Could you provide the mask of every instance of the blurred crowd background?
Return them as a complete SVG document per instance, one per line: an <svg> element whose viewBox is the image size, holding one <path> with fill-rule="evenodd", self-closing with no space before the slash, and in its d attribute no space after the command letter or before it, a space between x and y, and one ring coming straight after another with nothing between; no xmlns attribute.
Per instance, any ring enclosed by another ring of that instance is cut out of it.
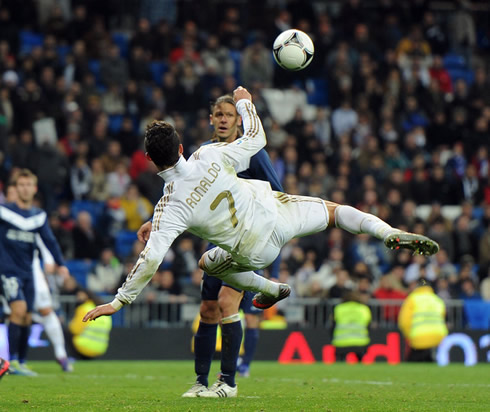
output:
<svg viewBox="0 0 490 412"><path fill-rule="evenodd" d="M430 258L385 250L381 242L363 235L354 236L335 228L288 244L282 252L279 280L293 284L295 297L337 298L352 288L367 298L401 299L424 277L443 299L490 300L490 79L490 5L487 1L363 0L326 1L114 0L0 0L0 201L5 201L9 179L19 168L29 168L39 176L39 205L48 211L50 222L76 280L97 293L114 293L144 246L136 241L135 230L152 216L153 206L161 196L163 183L145 157L142 145L145 124L156 118L172 122L181 135L187 156L210 137L209 102L241 85L250 90L268 136L267 150L287 193L318 196L337 202L349 204L378 216L399 228L426 234L441 243L441 252ZM199 299L201 274L196 263L206 244L186 234L177 241L141 298L150 302L163 295L178 303ZM274 63L270 49L278 33L295 26L309 34L316 45L312 65L300 72L285 72Z"/></svg>

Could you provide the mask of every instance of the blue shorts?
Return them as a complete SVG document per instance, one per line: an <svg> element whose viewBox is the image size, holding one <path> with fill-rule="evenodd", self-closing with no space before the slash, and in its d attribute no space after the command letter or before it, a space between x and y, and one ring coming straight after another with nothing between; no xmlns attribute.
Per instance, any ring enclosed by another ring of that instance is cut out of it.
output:
<svg viewBox="0 0 490 412"><path fill-rule="evenodd" d="M27 312L32 312L34 307L34 300L35 294L34 285L34 281L33 277L29 278L22 278L14 276L4 275L0 275L0 279L2 284L3 294L9 306L11 302L19 300L26 302L27 306Z"/></svg>
<svg viewBox="0 0 490 412"><path fill-rule="evenodd" d="M219 292L222 286L229 287L237 291L241 291L241 290L227 284L217 277L211 276L204 272L202 280L201 291L201 300L218 300ZM263 311L253 306L252 301L253 297L256 293L244 290L244 294L240 304L240 309L242 309L245 314L259 314Z"/></svg>

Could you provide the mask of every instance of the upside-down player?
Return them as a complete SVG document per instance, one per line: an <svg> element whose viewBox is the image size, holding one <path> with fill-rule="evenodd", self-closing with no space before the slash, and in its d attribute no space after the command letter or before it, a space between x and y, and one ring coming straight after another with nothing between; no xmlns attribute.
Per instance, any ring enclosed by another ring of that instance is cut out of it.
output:
<svg viewBox="0 0 490 412"><path fill-rule="evenodd" d="M196 397L199 393L208 391L208 377L216 346L216 340L218 324L221 320L222 339L221 356L221 371L219 381L209 388L209 392L216 392L224 381L230 388L229 393L233 392L236 387L235 378L238 357L243 334L239 311L240 307L245 315L245 333L244 346L245 352L238 370L246 377L258 340L259 315L262 311L252 305L253 292L239 290L216 277L204 273L202 281L201 294L200 319L199 326L194 338L194 344L196 383L181 396L186 397ZM225 95L218 98L211 106L210 123L215 128L212 140L204 144L223 142L230 143L236 140L240 135L241 117L238 115L232 95ZM278 191L283 190L266 151L262 148L258 153L251 157L247 169L237 175L242 178L262 180L270 183L273 190ZM151 231L151 222L147 222L138 232L138 238L145 243ZM271 268L272 277L277 278L277 267L278 261ZM215 246L211 244L210 248Z"/></svg>
<svg viewBox="0 0 490 412"><path fill-rule="evenodd" d="M160 170L159 174L166 182L164 195L156 206L150 237L135 266L111 303L99 306L86 314L84 321L92 320L103 315L111 315L134 300L150 280L176 237L186 230L219 246L206 252L199 261L199 266L210 275L215 276L240 289L256 291L253 301L254 306L264 309L289 296L290 285L275 283L258 275L252 271L269 266L277 257L282 246L294 237L299 237L325 230L331 224L355 234L366 233L384 241L388 248L407 248L421 254L431 255L439 250L438 244L425 236L399 231L373 215L362 212L354 208L312 197L294 196L272 190L269 183L257 180L247 180L238 178L236 173L246 169L252 156L265 146L266 140L262 125L251 101L251 94L241 86L233 91L237 109L243 120L244 136L231 143L218 143L200 147L187 162L182 155L183 147L173 126L165 122L155 121L148 126L145 135L145 147L148 157ZM228 394L230 388L224 383L214 394L220 396L236 396L236 392Z"/></svg>

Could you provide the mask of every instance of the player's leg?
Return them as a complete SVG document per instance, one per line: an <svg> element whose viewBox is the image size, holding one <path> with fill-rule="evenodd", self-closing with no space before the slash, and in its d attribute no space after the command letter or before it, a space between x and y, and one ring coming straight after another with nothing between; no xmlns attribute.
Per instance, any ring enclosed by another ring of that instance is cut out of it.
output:
<svg viewBox="0 0 490 412"><path fill-rule="evenodd" d="M384 241L385 245L391 249L408 248L419 254L430 255L438 252L439 248L437 243L430 239L421 235L405 232L392 227L388 224L374 215L366 213L347 205L343 205L313 197L290 195L274 191L278 207L278 221L274 233L278 239L276 243L281 247L293 237L301 237L324 230L328 226L336 226L354 234L365 233Z"/></svg>
<svg viewBox="0 0 490 412"><path fill-rule="evenodd" d="M439 249L438 244L425 236L417 234L405 232L392 227L381 219L371 214L363 212L350 206L344 205L339 205L333 202L325 201L329 214L329 225L334 225L347 231L354 234L358 234L365 233L384 241L385 246L391 249L407 248L411 250L415 253L426 255L431 255L437 253Z"/></svg>
<svg viewBox="0 0 490 412"><path fill-rule="evenodd" d="M253 359L257 347L259 335L259 327L262 310L254 307L252 303L253 293L249 292L245 292L245 293L240 306L243 310L245 315L244 351L244 353L238 364L238 371L240 376L247 377L250 375L250 365Z"/></svg>
<svg viewBox="0 0 490 412"><path fill-rule="evenodd" d="M204 272L201 290L200 320L197 332L194 337L194 351L195 363L196 383L187 391L181 396L186 397L196 397L198 393L207 390L209 373L216 346L217 327L221 316L220 313L217 300L222 283L220 279L208 275Z"/></svg>
<svg viewBox="0 0 490 412"><path fill-rule="evenodd" d="M236 387L235 378L239 353L243 336L243 332L239 310L240 302L244 291L237 290L224 283L219 293L218 302L221 314L222 349L221 350L221 380L231 387Z"/></svg>
<svg viewBox="0 0 490 412"><path fill-rule="evenodd" d="M51 307L40 309L38 311L41 316L41 319L44 329L49 340L53 346L55 357L57 361L60 365L63 371L68 372L73 372L73 366L68 358L63 330L59 318Z"/></svg>
<svg viewBox="0 0 490 412"><path fill-rule="evenodd" d="M8 335L11 369L14 374L19 374L31 376L36 376L37 374L26 367L25 364L27 358L29 331L30 333L31 315L34 297L33 280L20 278L12 276L1 275L2 284L4 296L9 305L10 313L9 318Z"/></svg>
<svg viewBox="0 0 490 412"><path fill-rule="evenodd" d="M39 264L33 266L35 295L34 302L34 309L41 315L40 319L44 328L46 334L54 349L55 358L65 372L73 372L73 367L68 360L67 352L66 352L64 335L60 320L52 308L52 300L48 284Z"/></svg>
<svg viewBox="0 0 490 412"><path fill-rule="evenodd" d="M251 270L234 261L230 253L218 247L216 247L203 254L199 261L199 267L210 275L218 278L237 289L263 293L268 296L273 297L279 297L281 293L280 284L271 281L255 273ZM261 268L267 266L276 258L281 249L269 244L263 251L260 261L251 262L249 267Z"/></svg>

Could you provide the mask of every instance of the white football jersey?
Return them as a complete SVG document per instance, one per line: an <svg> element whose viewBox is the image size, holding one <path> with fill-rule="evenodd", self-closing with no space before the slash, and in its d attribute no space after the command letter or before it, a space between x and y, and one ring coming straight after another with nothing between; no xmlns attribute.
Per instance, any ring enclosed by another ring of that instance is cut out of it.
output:
<svg viewBox="0 0 490 412"><path fill-rule="evenodd" d="M154 211L151 235L133 270L129 273L125 283L118 291L116 298L123 303L131 303L149 281L157 269L174 240L186 230L221 247L230 253L236 261L245 265L263 249L273 230L277 219L277 210L270 184L264 181L239 179L236 173L245 170L249 167L250 158L266 145L266 140L263 128L254 106L249 100L242 99L236 105L238 113L242 116L244 135L231 143L219 143L202 146L186 161L182 155L175 166L158 173L165 181L164 194L156 206Z"/></svg>

